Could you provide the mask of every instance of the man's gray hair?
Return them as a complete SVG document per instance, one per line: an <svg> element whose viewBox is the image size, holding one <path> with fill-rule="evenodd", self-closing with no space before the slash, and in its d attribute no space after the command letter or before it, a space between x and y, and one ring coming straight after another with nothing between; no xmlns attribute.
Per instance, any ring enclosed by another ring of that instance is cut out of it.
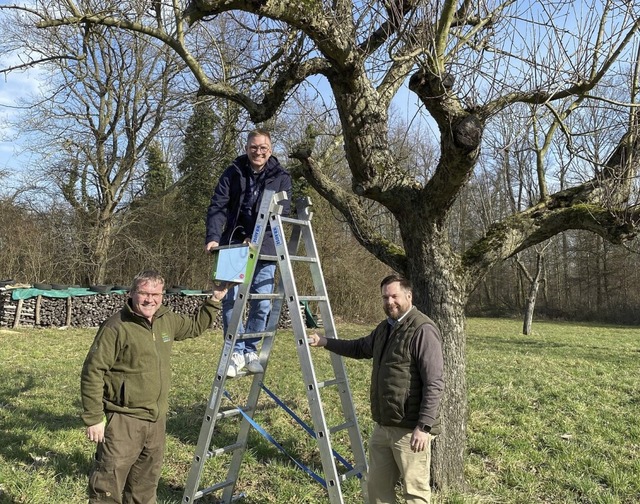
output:
<svg viewBox="0 0 640 504"><path fill-rule="evenodd" d="M139 285L146 282L158 283L163 285L165 284L165 280L159 272L155 270L146 270L139 273L134 277L131 289L131 292L136 292Z"/></svg>

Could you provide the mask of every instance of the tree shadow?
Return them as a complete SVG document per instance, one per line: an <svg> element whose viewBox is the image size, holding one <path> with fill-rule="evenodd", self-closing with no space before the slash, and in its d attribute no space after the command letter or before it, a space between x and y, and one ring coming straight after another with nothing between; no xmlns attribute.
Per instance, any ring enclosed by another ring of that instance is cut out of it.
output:
<svg viewBox="0 0 640 504"><path fill-rule="evenodd" d="M299 432L288 432L284 435L278 434L277 438L273 433L269 432L269 428L258 421L268 434L273 435L277 443L283 448L284 452L277 447L252 426L249 435L247 451L243 456L253 460L263 466L268 467L274 463L294 466L292 458L323 479L323 471L322 462L318 448L312 453L307 452L302 458L298 452L302 439L308 436L301 426ZM206 409L206 403L200 403L192 406L175 409L169 419L167 425L167 433L175 437L185 444L192 445L194 454L196 449L200 431ZM236 442L242 416L237 417L217 419L210 447L212 449L219 448L230 445ZM182 497L184 486L167 485L165 489L170 495ZM260 413L268 412L279 409L278 405L270 401L260 404ZM257 504L261 501L253 500L249 496L245 496L242 501L248 504ZM201 483L200 487L206 486L208 483ZM214 498L208 502L219 502ZM298 466L295 470L303 471Z"/></svg>
<svg viewBox="0 0 640 504"><path fill-rule="evenodd" d="M38 471L46 468L54 473L57 481L71 478L87 480L93 464L93 446L79 444L77 448L67 449L65 453L55 451L46 441L38 441L44 431L51 433L73 429L83 430L84 426L78 414L53 414L45 408L24 407L18 399L25 394L41 385L41 379L35 374L19 370L5 375L4 383L0 387L0 409L10 414L4 415L0 435L0 458L24 471ZM192 447L195 451L207 403L202 402L172 409L167 422L167 434ZM254 430L250 434L249 447L245 457L251 457L264 466L272 463L291 464L290 458ZM242 416L219 420L216 424L213 443L219 447L235 443ZM181 503L186 481L179 484L169 479L161 478L158 488L158 501L165 503ZM300 436L305 436L304 431L299 434L288 433L276 441L293 457L297 458L296 450L300 447ZM0 504L16 504L24 501L25 496L10 494L8 489L0 487ZM318 454L307 455L307 460L301 461L317 474L322 475L322 465ZM261 401L259 406L261 415L280 408L270 401ZM74 401L73 410L82 410L79 398ZM259 504L247 495L243 501L249 504ZM216 502L215 498L206 497L198 502Z"/></svg>

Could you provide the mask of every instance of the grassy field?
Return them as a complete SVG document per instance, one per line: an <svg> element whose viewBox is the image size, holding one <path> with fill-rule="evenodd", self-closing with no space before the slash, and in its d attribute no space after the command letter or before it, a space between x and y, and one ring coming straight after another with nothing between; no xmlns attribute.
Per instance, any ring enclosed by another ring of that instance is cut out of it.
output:
<svg viewBox="0 0 640 504"><path fill-rule="evenodd" d="M465 494L436 495L436 503L604 503L640 503L640 374L638 370L640 328L609 327L558 323L535 323L533 336L521 336L519 320L469 319L467 372L469 391L468 451L465 470L469 489ZM85 503L85 485L93 453L79 418L79 369L95 332L91 330L0 330L0 503ZM221 334L212 332L198 339L176 344L173 363L174 374L165 464L159 490L159 504L179 503L191 462L221 345ZM238 486L248 504L279 503L298 504L327 502L323 488L253 430ZM308 422L306 401L291 332L279 332L264 384ZM290 417L263 394L256 419L287 451L315 471L322 473L316 446ZM366 445L372 427L368 411L369 362L348 360L347 367ZM219 421L214 436L215 445L223 445L235 439L236 419ZM202 480L210 483L221 481L226 474L224 456L210 460ZM359 485L351 479L344 487L345 503L359 503ZM343 339L364 334L367 328L346 325L338 327ZM248 379L227 382L232 397L240 397ZM324 350L314 352L319 379L328 364ZM335 402L329 396L323 400L330 425ZM338 453L349 454L341 439L334 440Z"/></svg>

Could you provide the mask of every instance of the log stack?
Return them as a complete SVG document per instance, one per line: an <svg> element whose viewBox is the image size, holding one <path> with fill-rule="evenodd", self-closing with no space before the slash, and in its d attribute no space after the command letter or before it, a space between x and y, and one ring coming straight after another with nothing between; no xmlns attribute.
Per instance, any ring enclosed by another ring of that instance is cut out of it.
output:
<svg viewBox="0 0 640 504"><path fill-rule="evenodd" d="M47 297L43 295L19 300L12 300L11 289L0 289L0 327L97 327L111 315L119 310L127 300L128 295L120 293L98 293L92 295L61 298ZM190 315L195 313L207 294L193 295L186 295L179 293L165 295L163 303L177 313ZM279 324L279 329L290 328L291 323L286 303L283 308ZM214 329L222 328L222 319L220 313L213 325Z"/></svg>

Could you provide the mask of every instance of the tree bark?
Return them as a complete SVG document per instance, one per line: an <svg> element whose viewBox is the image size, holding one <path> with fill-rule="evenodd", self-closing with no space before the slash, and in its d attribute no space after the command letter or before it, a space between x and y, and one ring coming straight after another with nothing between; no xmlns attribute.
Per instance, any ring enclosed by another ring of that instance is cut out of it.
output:
<svg viewBox="0 0 640 504"><path fill-rule="evenodd" d="M444 362L445 393L442 398L440 409L442 432L434 441L431 467L432 485L437 490L464 488L464 454L466 446L467 397L466 374L466 353L465 308L469 293L467 277L460 275L459 258L452 250L445 233L431 228L427 247L423 242L409 239L405 241L408 247L407 253L416 259L404 274L411 280L414 287L414 304L435 321L441 333ZM407 219L406 226L402 226L404 233L410 233L418 224L420 217L418 212L412 225Z"/></svg>
<svg viewBox="0 0 640 504"><path fill-rule="evenodd" d="M466 341L464 309L466 304L466 297L460 295L459 286L450 284L453 279L444 275L434 279L430 286L430 292L423 294L428 297L431 307L427 312L437 323L441 332L443 343L445 390L440 407L442 422L442 432L434 441L431 467L432 485L437 490L464 488L464 454L466 446L466 429L468 412L467 401L466 366Z"/></svg>

